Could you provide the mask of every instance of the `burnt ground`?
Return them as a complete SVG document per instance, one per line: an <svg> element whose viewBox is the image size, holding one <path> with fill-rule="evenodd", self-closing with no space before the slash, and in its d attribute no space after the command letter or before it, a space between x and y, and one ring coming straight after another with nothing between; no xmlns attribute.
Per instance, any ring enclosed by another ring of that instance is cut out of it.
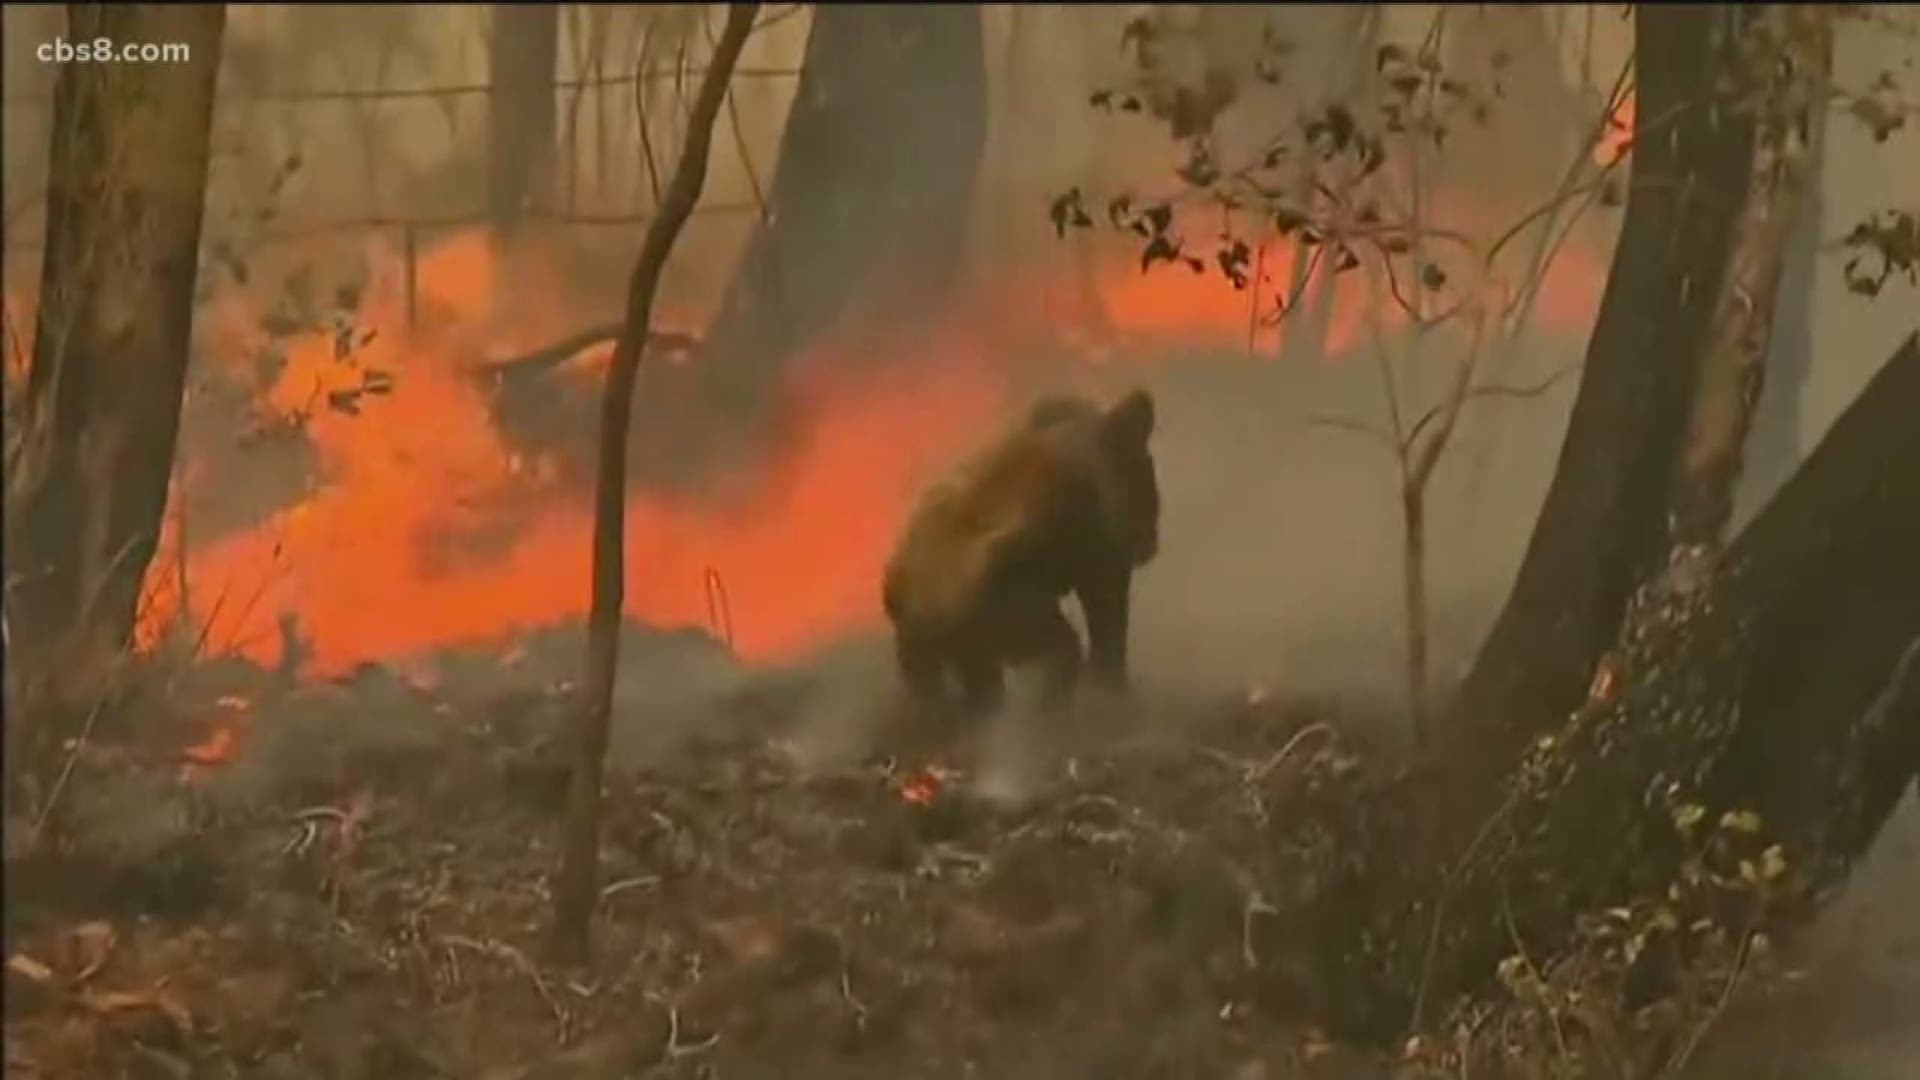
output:
<svg viewBox="0 0 1920 1080"><path fill-rule="evenodd" d="M877 752L825 752L796 725L822 707L802 679L742 679L703 698L708 715L673 748L629 735L608 787L601 908L589 971L560 970L543 955L564 774L555 740L570 694L565 683L509 678L499 656L445 664L437 683L369 666L349 679L276 696L264 674L235 664L180 679L134 733L94 733L60 796L60 841L25 852L30 823L9 822L7 1076L31 1077L494 1078L667 1076L1165 1077L1360 1076L1362 1060L1308 1030L1274 1024L1257 962L1264 827L1320 775L1337 776L1342 753L1320 729L1326 710L1233 700L1196 705L1209 719L1174 744L1110 711L1034 753L1017 802L1004 775L979 784L989 731L956 738L893 719ZM251 705L227 760L201 767L182 757L240 697ZM659 644L679 670L718 664L700 641L679 637Z"/></svg>
<svg viewBox="0 0 1920 1080"><path fill-rule="evenodd" d="M29 850L30 822L8 821L6 1054L8 1077L484 1078L713 1077L1384 1077L1389 1064L1283 1018L1301 1014L1272 958L1287 955L1286 929L1265 916L1258 883L1288 880L1269 827L1304 817L1357 766L1362 723L1325 703L1232 697L1185 701L1177 737L1139 710L1102 702L1011 756L994 730L932 732L804 676L744 675L702 637L648 636L629 649L628 691L616 737L602 856L604 891L589 969L562 970L543 953L565 771L557 748L578 643L555 636L501 654L442 657L434 679L370 666L338 682L286 692L246 665L199 667L149 696L134 726L91 734L59 796L58 839ZM248 702L230 753L216 764L195 765L216 720L238 712Z"/></svg>

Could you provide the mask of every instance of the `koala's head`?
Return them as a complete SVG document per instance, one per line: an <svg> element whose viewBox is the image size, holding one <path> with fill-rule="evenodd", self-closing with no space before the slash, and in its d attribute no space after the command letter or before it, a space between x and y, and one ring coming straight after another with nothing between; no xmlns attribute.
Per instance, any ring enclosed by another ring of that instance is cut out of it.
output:
<svg viewBox="0 0 1920 1080"><path fill-rule="evenodd" d="M1100 442L1101 454L1119 530L1132 566L1144 566L1158 554L1158 530L1161 507L1156 468L1150 445L1155 423L1155 404L1147 390L1136 388L1105 410L1101 420Z"/></svg>

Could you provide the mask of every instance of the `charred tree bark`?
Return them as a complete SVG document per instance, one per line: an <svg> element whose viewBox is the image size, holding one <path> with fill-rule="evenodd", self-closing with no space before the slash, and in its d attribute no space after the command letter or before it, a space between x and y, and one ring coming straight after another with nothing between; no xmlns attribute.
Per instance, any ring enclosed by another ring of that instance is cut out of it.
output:
<svg viewBox="0 0 1920 1080"><path fill-rule="evenodd" d="M592 589L584 698L577 724L561 865L555 884L554 950L566 962L583 961L588 950L591 919L599 898L598 865L600 792L609 733L623 606L626 449L631 408L643 347L649 336L652 309L664 268L679 234L700 200L706 178L714 123L759 7L756 2L730 5L726 23L694 100L681 156L654 220L650 223L630 283L625 319L615 346L602 401L599 464L595 494Z"/></svg>
<svg viewBox="0 0 1920 1080"><path fill-rule="evenodd" d="M814 19L768 200L768 213L749 239L695 369L691 408L677 402L661 420L684 417L673 442L693 463L768 417L788 359L828 333L880 331L919 314L953 285L961 269L969 232L976 175L985 140L987 95L980 11L968 5L820 5Z"/></svg>
<svg viewBox="0 0 1920 1080"><path fill-rule="evenodd" d="M547 203L553 188L556 132L555 101L559 5L550 4L495 3L491 9L487 195L488 217L497 236L504 238L514 235L529 208Z"/></svg>
<svg viewBox="0 0 1920 1080"><path fill-rule="evenodd" d="M1920 424L1913 424L1913 403L1920 400L1920 335L1908 339L1778 496L1728 550L1717 572L1664 593L1657 619L1646 620L1610 663L1610 675L1565 729L1531 756L1477 845L1459 863L1437 901L1401 916L1393 939L1404 945L1393 984L1424 989L1429 1003L1490 979L1496 961L1517 947L1549 950L1568 932L1572 916L1665 888L1678 866L1669 801L1702 805L1712 821L1724 810L1754 811L1804 876L1800 899L1811 905L1865 852L1920 766L1920 576L1911 571L1920 540Z"/></svg>
<svg viewBox="0 0 1920 1080"><path fill-rule="evenodd" d="M47 200L46 245L24 411L25 438L7 492L6 538L10 676L59 705L75 706L101 692L128 643L144 575L157 546L175 449L189 350L214 96L225 16L224 5L74 5L68 11L68 37L77 41L179 43L191 50L188 61L169 63L72 63L62 66L56 85Z"/></svg>
<svg viewBox="0 0 1920 1080"><path fill-rule="evenodd" d="M1785 263L1765 376L1766 388L1758 407L1749 449L1749 465L1740 499L1739 521L1747 520L1790 476L1802 455L1800 429L1803 394L1813 366L1813 327L1824 208L1824 158L1826 111L1816 109L1812 116L1811 150L1799 219Z"/></svg>
<svg viewBox="0 0 1920 1080"><path fill-rule="evenodd" d="M1832 42L1825 14L1803 6L1770 7L1718 39L1721 77L1751 102L1758 129L1747 149L1734 221L1712 259L1726 268L1712 292L1711 318L1691 351L1668 353L1680 375L1665 397L1681 414L1662 432L1667 461L1646 463L1631 494L1652 506L1657 545L1619 611L1587 696L1568 723L1524 715L1481 731L1542 734L1508 784L1494 785L1460 750L1440 781L1438 824L1411 829L1439 859L1399 880L1418 900L1376 908L1398 950L1385 985L1412 989L1411 1012L1422 1021L1421 1005L1489 978L1500 955L1555 945L1576 916L1662 886L1679 867L1668 803L1678 799L1741 809L1783 798L1765 788L1778 768L1814 760L1777 830L1805 861L1853 858L1913 775L1917 715L1895 716L1869 707L1920 633L1920 581L1905 568L1920 537L1920 477L1882 475L1920 450L1920 425L1911 424L1912 402L1920 398L1920 347L1910 340L1771 508L1723 555L1722 542L1767 342L1782 253L1796 207L1812 110L1821 106ZM1829 808L1850 804L1864 779L1863 809L1834 816ZM1647 542L1647 520L1617 521ZM1794 650L1817 638L1812 667ZM1643 61L1643 94L1654 86L1652 65ZM1776 768L1740 763L1756 755Z"/></svg>
<svg viewBox="0 0 1920 1080"><path fill-rule="evenodd" d="M1715 78L1735 69L1735 42L1746 15L1727 5L1648 6L1635 9L1638 92L1631 182L1625 217L1559 460L1512 592L1461 687L1442 717L1437 740L1439 773L1475 770L1488 777L1504 775L1534 736L1559 724L1579 704L1601 653L1612 644L1633 589L1664 557L1668 539L1665 514L1685 438L1695 383L1693 365L1665 359L1700 355L1723 278L1738 205L1724 194L1746 189L1753 148L1753 121L1716 103ZM1434 816L1441 830L1485 816L1490 785L1460 787L1467 804Z"/></svg>
<svg viewBox="0 0 1920 1080"><path fill-rule="evenodd" d="M1754 18L1755 39L1763 29L1770 44L1756 50L1765 59L1765 72L1749 72L1759 115L1753 157L1727 257L1727 270L1718 294L1706 347L1699 360L1679 472L1668 511L1671 557L1718 550L1731 518L1750 428L1764 381L1783 258L1799 212L1816 113L1822 111L1832 56L1831 26L1825 13L1799 5L1779 5Z"/></svg>

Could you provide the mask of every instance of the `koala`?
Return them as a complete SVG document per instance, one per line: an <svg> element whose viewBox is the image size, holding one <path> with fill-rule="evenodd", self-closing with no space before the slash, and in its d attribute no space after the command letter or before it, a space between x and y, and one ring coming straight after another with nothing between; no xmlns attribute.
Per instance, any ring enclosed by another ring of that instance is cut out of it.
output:
<svg viewBox="0 0 1920 1080"><path fill-rule="evenodd" d="M1159 554L1160 493L1150 444L1155 426L1155 402L1145 389L1134 389L1107 408L1081 396L1053 395L1036 401L1018 421L927 489L910 510L883 575L883 605L894 631L898 670L916 702L937 713L951 712L950 683L957 683L962 712L991 710L1002 702L1007 668L1032 663L1048 672L1046 701L1053 708L1069 701L1082 671L1082 644L1060 604L1071 593L1080 603L1088 631L1085 661L1097 681L1121 690L1127 682L1127 644L1132 576Z"/></svg>

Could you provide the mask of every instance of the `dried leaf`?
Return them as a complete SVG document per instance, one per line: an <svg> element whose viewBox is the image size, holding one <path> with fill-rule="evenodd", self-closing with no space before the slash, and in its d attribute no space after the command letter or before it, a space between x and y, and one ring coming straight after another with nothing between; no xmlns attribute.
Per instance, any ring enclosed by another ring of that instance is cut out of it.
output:
<svg viewBox="0 0 1920 1080"><path fill-rule="evenodd" d="M51 967L25 954L13 954L7 961L8 970L38 984L50 983L55 978L55 972Z"/></svg>
<svg viewBox="0 0 1920 1080"><path fill-rule="evenodd" d="M110 923L100 920L94 920L77 927L71 932L80 965L72 980L77 984L86 982L104 968L117 941L117 932Z"/></svg>

